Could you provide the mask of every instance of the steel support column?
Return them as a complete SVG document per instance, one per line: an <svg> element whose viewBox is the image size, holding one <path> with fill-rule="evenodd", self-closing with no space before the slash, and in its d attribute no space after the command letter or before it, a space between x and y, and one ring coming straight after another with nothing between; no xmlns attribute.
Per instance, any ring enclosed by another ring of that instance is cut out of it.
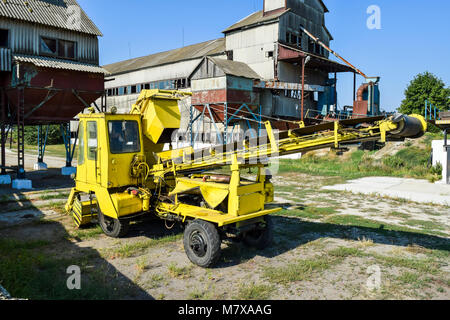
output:
<svg viewBox="0 0 450 320"><path fill-rule="evenodd" d="M1 89L1 173L2 175L6 174L6 145L5 147L7 134L6 131L6 95L4 89Z"/></svg>
<svg viewBox="0 0 450 320"><path fill-rule="evenodd" d="M302 59L302 84L301 101L301 121L304 121L304 92L305 80L304 82L305 74L305 69L306 59L304 56Z"/></svg>
<svg viewBox="0 0 450 320"><path fill-rule="evenodd" d="M25 168L24 143L25 145L24 136L24 120L25 114L24 87L18 87L17 93L18 91L17 116L17 138L18 160L17 175L17 179L25 179Z"/></svg>

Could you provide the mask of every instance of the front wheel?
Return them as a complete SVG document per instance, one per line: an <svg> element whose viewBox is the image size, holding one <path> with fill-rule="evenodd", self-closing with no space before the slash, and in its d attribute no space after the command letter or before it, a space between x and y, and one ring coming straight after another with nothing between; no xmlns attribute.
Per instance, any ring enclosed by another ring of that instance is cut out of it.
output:
<svg viewBox="0 0 450 320"><path fill-rule="evenodd" d="M127 221L121 221L117 219L114 219L103 214L99 208L98 213L99 223L101 228L106 235L113 238L118 238L123 237L128 233L129 227L129 222Z"/></svg>
<svg viewBox="0 0 450 320"><path fill-rule="evenodd" d="M251 247L254 247L261 250L267 248L272 244L273 240L273 224L272 220L270 216L265 216L265 222L263 226L259 226L253 230L246 232L243 236L243 240L245 244Z"/></svg>
<svg viewBox="0 0 450 320"><path fill-rule="evenodd" d="M206 268L212 267L219 260L221 252L220 248L221 242L219 234L216 227L211 223L201 220L194 220L193 222L189 223L184 232L184 249L190 261L195 264L201 267Z"/></svg>

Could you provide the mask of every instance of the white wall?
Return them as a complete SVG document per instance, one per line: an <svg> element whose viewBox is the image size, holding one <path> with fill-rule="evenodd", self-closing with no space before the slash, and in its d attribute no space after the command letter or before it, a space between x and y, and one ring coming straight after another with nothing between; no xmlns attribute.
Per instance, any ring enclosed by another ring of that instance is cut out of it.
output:
<svg viewBox="0 0 450 320"><path fill-rule="evenodd" d="M269 11L275 10L280 8L284 8L285 6L285 0L265 0L264 3L264 11L268 12Z"/></svg>
<svg viewBox="0 0 450 320"><path fill-rule="evenodd" d="M443 168L442 177L442 183L449 184L450 184L450 152L445 152L444 147L444 140L434 140L433 142L432 140L433 160L433 166L435 166L439 163L441 164Z"/></svg>
<svg viewBox="0 0 450 320"><path fill-rule="evenodd" d="M275 56L276 44L278 40L278 23L274 23L269 25L265 25L247 30L231 32L226 35L226 50L233 50L233 60L246 63L264 79L269 80L274 79L274 59L266 57L266 52L273 51Z"/></svg>

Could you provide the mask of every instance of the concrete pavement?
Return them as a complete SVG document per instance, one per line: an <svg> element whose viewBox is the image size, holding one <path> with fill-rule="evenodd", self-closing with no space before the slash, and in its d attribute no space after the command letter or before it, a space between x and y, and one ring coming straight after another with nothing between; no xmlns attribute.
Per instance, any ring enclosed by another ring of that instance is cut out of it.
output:
<svg viewBox="0 0 450 320"><path fill-rule="evenodd" d="M450 206L450 185L446 185L440 182L438 183L431 183L425 180L410 179L390 177L368 177L349 181L345 184L322 187L327 190L348 191L353 193L372 194L377 194L381 196L386 196L394 198L400 198L422 203L431 203Z"/></svg>

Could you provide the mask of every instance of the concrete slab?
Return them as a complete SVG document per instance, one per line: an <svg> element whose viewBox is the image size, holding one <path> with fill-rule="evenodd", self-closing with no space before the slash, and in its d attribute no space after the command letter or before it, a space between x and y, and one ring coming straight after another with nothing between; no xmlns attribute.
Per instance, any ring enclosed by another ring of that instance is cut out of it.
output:
<svg viewBox="0 0 450 320"><path fill-rule="evenodd" d="M422 203L432 203L450 206L450 185L439 183L434 184L424 180L387 177L368 177L350 181L346 184L322 187L326 190L346 191L354 193L371 194L377 194L382 196L386 196L394 198L400 198Z"/></svg>
<svg viewBox="0 0 450 320"><path fill-rule="evenodd" d="M11 183L11 179L10 175L0 175L0 185L10 185Z"/></svg>
<svg viewBox="0 0 450 320"><path fill-rule="evenodd" d="M42 162L38 162L34 164L34 170L39 171L43 171L48 170L48 167L46 163Z"/></svg>
<svg viewBox="0 0 450 320"><path fill-rule="evenodd" d="M12 187L13 189L24 190L31 190L32 188L32 181L27 179L16 179L12 181Z"/></svg>
<svg viewBox="0 0 450 320"><path fill-rule="evenodd" d="M72 174L76 174L76 167L63 167L61 170L61 174L64 176L70 176Z"/></svg>

